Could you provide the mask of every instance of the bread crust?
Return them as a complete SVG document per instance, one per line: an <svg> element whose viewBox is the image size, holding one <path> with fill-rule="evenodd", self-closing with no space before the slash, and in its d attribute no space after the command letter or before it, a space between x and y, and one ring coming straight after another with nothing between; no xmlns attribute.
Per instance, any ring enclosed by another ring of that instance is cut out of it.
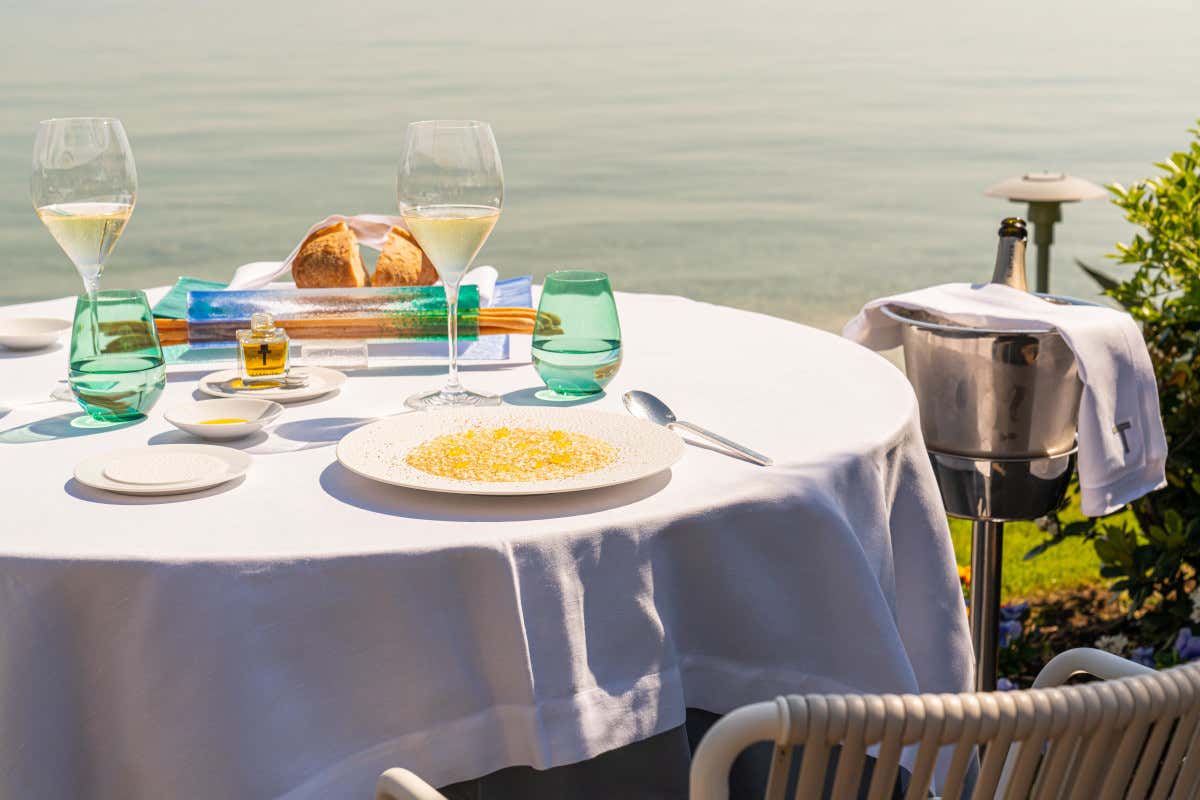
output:
<svg viewBox="0 0 1200 800"><path fill-rule="evenodd" d="M356 236L344 222L338 222L310 234L302 244L292 264L293 279L298 288L349 288L368 286L370 281L363 264Z"/></svg>
<svg viewBox="0 0 1200 800"><path fill-rule="evenodd" d="M396 227L392 227L377 262L371 281L373 286L431 286L439 279L435 268L409 231Z"/></svg>

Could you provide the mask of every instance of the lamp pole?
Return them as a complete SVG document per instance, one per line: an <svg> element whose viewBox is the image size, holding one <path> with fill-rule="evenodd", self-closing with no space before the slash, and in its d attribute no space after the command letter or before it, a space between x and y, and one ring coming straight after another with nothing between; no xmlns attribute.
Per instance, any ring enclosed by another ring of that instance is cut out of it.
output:
<svg viewBox="0 0 1200 800"><path fill-rule="evenodd" d="M1034 201L1028 204L1027 218L1033 225L1033 240L1036 247L1036 292L1041 293L1049 293L1050 249L1053 243L1053 235L1054 225L1062 220L1061 202Z"/></svg>

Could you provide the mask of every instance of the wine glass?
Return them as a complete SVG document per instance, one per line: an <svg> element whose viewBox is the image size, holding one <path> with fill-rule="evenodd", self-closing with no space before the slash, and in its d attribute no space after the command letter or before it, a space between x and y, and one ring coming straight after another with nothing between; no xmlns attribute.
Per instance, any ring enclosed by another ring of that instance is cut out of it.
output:
<svg viewBox="0 0 1200 800"><path fill-rule="evenodd" d="M397 179L397 199L406 225L437 270L445 289L448 319L449 365L447 382L443 388L413 395L406 400L407 407L419 409L500 404L500 397L471 391L463 387L458 378L457 313L459 287L463 276L497 223L503 199L503 174L498 149L489 123L474 121L437 120L411 123L408 127Z"/></svg>
<svg viewBox="0 0 1200 800"><path fill-rule="evenodd" d="M131 149L121 121L110 118L65 118L46 120L39 124L32 158L31 197L38 216L73 263L83 281L85 290L94 303L105 261L115 246L133 210L137 188L137 174Z"/></svg>

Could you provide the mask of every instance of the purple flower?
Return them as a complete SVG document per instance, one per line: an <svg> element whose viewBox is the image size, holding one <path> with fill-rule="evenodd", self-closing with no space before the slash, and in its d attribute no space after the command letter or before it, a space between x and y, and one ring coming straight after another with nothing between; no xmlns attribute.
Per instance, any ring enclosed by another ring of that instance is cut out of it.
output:
<svg viewBox="0 0 1200 800"><path fill-rule="evenodd" d="M1029 610L1029 602L1021 602L1023 603L1005 605L1000 608L1000 615L1002 620L1010 621L1021 620L1026 616Z"/></svg>
<svg viewBox="0 0 1200 800"><path fill-rule="evenodd" d="M1154 660L1154 648L1147 646L1134 648L1131 653L1131 660L1144 666L1151 668L1157 667Z"/></svg>
<svg viewBox="0 0 1200 800"><path fill-rule="evenodd" d="M1175 649L1181 661L1188 662L1200 658L1200 637L1194 638L1190 628L1182 628L1179 632L1175 644Z"/></svg>
<svg viewBox="0 0 1200 800"><path fill-rule="evenodd" d="M997 679L996 689L999 691L1012 691L1018 689L1018 685L1006 677L1001 677Z"/></svg>
<svg viewBox="0 0 1200 800"><path fill-rule="evenodd" d="M1000 648L1006 648L1013 642L1020 638L1023 632L1023 626L1020 620L1004 620L999 623L999 644Z"/></svg>

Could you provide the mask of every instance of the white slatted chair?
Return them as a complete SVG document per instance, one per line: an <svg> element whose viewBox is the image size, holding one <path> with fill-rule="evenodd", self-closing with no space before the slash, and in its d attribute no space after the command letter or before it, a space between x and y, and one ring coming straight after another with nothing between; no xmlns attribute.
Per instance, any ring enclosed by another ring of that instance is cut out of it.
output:
<svg viewBox="0 0 1200 800"><path fill-rule="evenodd" d="M791 696L740 708L720 719L703 739L693 759L690 778L690 800L728 800L728 775L735 759L749 745L768 740L776 744L764 800L785 800L795 746L803 746L793 799L858 799L867 750L877 748L870 783L864 794L870 800L892 798L903 748L917 746L906 800L927 798L938 754L942 747L953 747L947 775L939 789L943 798L1018 798L1088 800L1200 798L1200 663L1157 672L1100 650L1078 649L1058 655L1041 672L1032 690L952 695L823 695ZM443 796L407 770L393 769L379 777L376 800L444 800ZM963 785L979 746L986 748L973 793ZM1103 682L1060 686L1078 672L1102 678ZM841 748L830 791L825 795L831 750Z"/></svg>
<svg viewBox="0 0 1200 800"><path fill-rule="evenodd" d="M393 768L383 773L377 783L376 794L377 800L446 800L445 796L429 785L415 774L407 770L399 768Z"/></svg>

